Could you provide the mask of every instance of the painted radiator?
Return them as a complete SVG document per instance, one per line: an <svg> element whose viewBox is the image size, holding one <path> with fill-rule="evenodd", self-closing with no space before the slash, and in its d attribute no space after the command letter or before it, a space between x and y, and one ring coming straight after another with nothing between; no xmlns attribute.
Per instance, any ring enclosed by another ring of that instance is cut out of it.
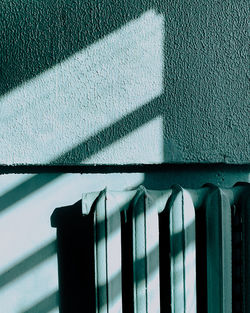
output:
<svg viewBox="0 0 250 313"><path fill-rule="evenodd" d="M117 192L105 190L98 192L82 194L82 214L94 216L94 252L96 313L155 313L159 312L184 313L206 312L211 313L250 312L250 293L249 288L250 276L250 201L249 184L236 184L232 189L222 189L212 185L205 185L202 189L191 190L176 186L164 191L148 190L142 186L136 190Z"/></svg>

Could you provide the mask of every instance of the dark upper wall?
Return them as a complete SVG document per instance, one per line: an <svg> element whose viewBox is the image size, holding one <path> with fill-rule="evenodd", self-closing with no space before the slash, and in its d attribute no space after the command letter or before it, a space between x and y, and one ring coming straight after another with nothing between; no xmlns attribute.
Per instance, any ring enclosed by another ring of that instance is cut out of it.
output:
<svg viewBox="0 0 250 313"><path fill-rule="evenodd" d="M70 164L91 163L122 164L127 163L206 162L249 163L249 122L247 100L247 33L246 29L248 10L247 1L134 1L88 1L72 0L11 1L3 0L0 5L0 101L1 109L0 164L40 164L57 163Z"/></svg>

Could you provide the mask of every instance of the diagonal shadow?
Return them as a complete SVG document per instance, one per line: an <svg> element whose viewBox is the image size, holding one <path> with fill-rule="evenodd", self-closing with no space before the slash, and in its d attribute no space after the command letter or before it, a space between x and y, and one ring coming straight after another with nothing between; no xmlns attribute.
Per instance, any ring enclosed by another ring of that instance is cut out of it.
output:
<svg viewBox="0 0 250 313"><path fill-rule="evenodd" d="M56 164L61 164L65 158L74 158L74 162L79 162L98 152L104 148L110 145L146 123L155 117L161 115L161 101L159 97L123 117L118 121L108 127L105 128L98 133L92 136L85 141L56 159L51 163ZM0 198L0 211L4 210L18 201L26 197L48 183L58 178L63 173L57 173L52 175L45 174L43 175L36 175L9 191ZM38 253L34 254L29 258L18 264L7 272L2 275L2 286L8 283L23 273L24 273L47 258L51 254L50 246L44 248L43 256ZM25 312L46 312L55 305L55 295L53 295L43 300L36 305Z"/></svg>
<svg viewBox="0 0 250 313"><path fill-rule="evenodd" d="M12 267L2 274L0 276L0 289L7 284L16 279L20 276L31 270L36 266L43 262L44 261L48 258L56 254L56 240L54 240L48 244L37 251Z"/></svg>
<svg viewBox="0 0 250 313"><path fill-rule="evenodd" d="M124 116L116 122L106 127L96 134L90 137L89 138L61 156L50 162L50 164L65 164L65 160L74 160L75 165L79 163L102 150L107 147L116 142L145 124L164 113L163 101L162 96L160 96L145 104L128 114Z"/></svg>
<svg viewBox="0 0 250 313"><path fill-rule="evenodd" d="M167 208L159 215L159 228L160 232L159 239L159 246L156 246L148 253L147 258L143 257L133 262L133 266L137 269L144 268L145 264L145 261L150 260L150 271L148 274L149 276L159 269L160 279L160 304L162 312L170 312L170 302L171 304L170 296L171 290L170 285L170 238L172 242L179 242L183 237L183 232L181 231L169 237L169 230L168 226L169 218L169 212ZM133 279L128 283L129 276L132 276L133 269L128 270L127 263L129 263L129 258L132 258L132 242L130 242L131 246L130 252L128 248L125 250L125 254L122 258L122 272L125 268L126 273L122 276L125 281L122 284L122 295L120 295L119 287L121 282L120 274L115 275L109 282L109 284L112 288L112 294L109 294L107 299L100 297L99 302L100 307L102 307L110 301L114 300L119 296L124 297L133 287L134 283ZM133 312L133 297L130 299L130 303L123 303L124 307L124 312ZM148 278L147 274L144 271L138 271L136 278L138 283ZM103 295L107 288L106 283L98 287L97 292ZM171 258L175 258L181 251L181 245L178 245L178 249L175 249L174 253L171 254ZM193 230L194 220L186 229L187 233ZM189 236L185 244L186 249L193 242ZM130 222L132 225L132 220L130 216ZM160 258L158 258L158 248L159 250L159 254ZM191 264L188 266L191 267L195 265ZM204 273L204 266L201 268ZM131 227L129 231L133 231ZM125 238L126 241L130 239ZM204 242L202 242L202 243L204 247ZM125 234L127 237L128 233Z"/></svg>
<svg viewBox="0 0 250 313"><path fill-rule="evenodd" d="M58 300L59 296L58 291L55 291L48 296L37 303L30 308L26 310L21 312L22 313L46 313L58 307Z"/></svg>
<svg viewBox="0 0 250 313"><path fill-rule="evenodd" d="M3 55L8 61L1 63L2 67L0 89L0 93L4 94L24 81L36 75L104 36L110 32L118 28L129 20L135 18L147 9L143 1L123 1L104 3L99 0L90 2L58 0L55 5L46 0L38 2L33 8L24 6L25 10L21 7L25 1L20 1L20 9L16 19L11 22L7 21L8 27L1 28L11 30L11 23L17 24L17 33L21 34L20 39L16 34L3 37L1 50L3 46ZM144 105L140 108L125 116L120 120L90 137L74 148L55 159L50 163L57 164L63 164L67 160L74 160L75 163L79 163L110 145L157 116L164 114L160 97ZM11 205L59 177L61 173L53 175L45 175L40 182L40 176L36 175L7 193L0 198L0 210L4 210ZM54 308L58 294L54 293L23 313L44 313ZM15 57L22 48L24 42L26 46L30 38L29 33L35 34L36 40L36 45L27 57L20 54L21 58ZM59 34L49 31L47 45L44 34L49 29L60 29ZM44 12L51 12L49 23L47 18L43 16ZM70 21L77 20L76 27L72 27ZM36 12L41 12L36 23ZM11 40L16 44L17 49L12 49L13 44ZM22 20L32 21L25 24ZM8 60L15 60L12 64ZM14 274L7 279L11 280ZM17 9L19 4L16 1ZM55 16L59 18L53 20ZM94 19L96 23L91 23ZM18 66L21 62L22 67Z"/></svg>
<svg viewBox="0 0 250 313"><path fill-rule="evenodd" d="M63 174L61 173L52 173L50 174L41 174L38 176L36 175L28 179L17 186L13 188L0 197L0 212L29 195L37 190L41 188L48 183L56 179Z"/></svg>
<svg viewBox="0 0 250 313"><path fill-rule="evenodd" d="M93 155L99 152L106 147L111 145L145 124L154 118L161 115L163 112L163 103L162 98L161 96L143 105L137 109L123 117L119 120L95 134L62 155L50 162L50 164L55 164L59 165L64 163L67 160L74 160L74 164L78 164ZM44 174L36 175L9 191L0 197L0 212L4 210L18 201L26 197L40 188L53 181L63 174L61 173L55 173L53 174Z"/></svg>
<svg viewBox="0 0 250 313"><path fill-rule="evenodd" d="M120 291L119 287L120 283L120 274L116 274L109 282L109 286L113 286L112 287L113 292L111 298L109 296L109 301L115 300L119 295L120 297ZM158 268L159 267L158 260L158 246L151 250L147 256L151 261L151 268L150 266L151 272L147 274L149 274L149 275L154 273ZM134 263L134 267L138 269L140 268L144 268L146 259L147 258L143 257L139 259L137 259ZM143 271L139 271L137 277L137 279L138 283L146 279L146 275ZM107 287L105 283L104 285L98 286L98 292L102 294L104 289L105 291ZM100 307L104 306L107 302L100 302Z"/></svg>
<svg viewBox="0 0 250 313"><path fill-rule="evenodd" d="M81 200L71 206L63 207L55 209L51 217L51 223L52 227L57 227L62 225L66 225L70 222L77 223L77 220L81 220L81 218L86 218L86 216L82 217L81 206ZM128 206L126 204L123 206L117 207L117 210L113 214L109 216L108 221L109 219L109 236L116 232L121 225L119 219L117 219L117 212L124 213L124 212ZM163 218L160 216L165 216L169 214L169 204L173 196L171 195L167 200L164 210L159 214L159 219ZM171 237L173 241L180 242L183 236L183 231L174 233ZM194 227L195 221L192 221L185 229L187 233L191 233ZM97 223L97 227L100 229L106 228L106 220L102 220ZM105 232L101 232L98 236L99 240L101 241L106 238ZM175 249L173 256L177 256L181 251L181 246L179 245L179 249ZM192 243L190 240L190 235L186 239L185 243L187 246ZM129 210L133 210L132 206L133 208L134 197L129 204ZM136 211L134 213L134 218L138 217L140 213ZM154 206L152 204L151 207L146 207L147 211L151 210ZM168 226L169 221L165 219L165 222ZM91 213L88 215L94 214L94 212L91 208ZM143 193L143 197L147 196ZM157 198L154 200L157 201Z"/></svg>
<svg viewBox="0 0 250 313"><path fill-rule="evenodd" d="M81 216L81 201L78 201L75 205L59 208L55 210L52 216L52 224L57 227L58 252L60 302L60 313L70 313L72 308L82 307L82 295L88 293L86 304L91 312L94 311L93 306L95 290L94 281L94 262L93 213L86 216ZM127 304L124 304L127 309L123 311L131 313L133 294L131 297L130 292L133 288L133 279L129 278L132 272L132 268L128 265L132 256L132 220L132 206L129 211L128 223L123 221L121 226L123 234L122 240L124 245L122 249L123 258L122 265L128 272L122 276L125 280L123 288L123 297L129 300ZM169 263L167 250L170 249L168 240L169 238L166 225L168 225L168 210L166 209L159 215L160 237L160 276L163 277L168 277L169 273L168 269ZM164 278L161 282L161 292L165 296L161 297L162 306L168 307L169 302L167 297L163 290L170 290L166 283L170 279ZM157 247L147 255L153 262L153 266L152 271L156 270L159 265L156 261L157 257L156 253ZM171 239L175 241L183 237L183 232L174 234ZM119 282L120 278L118 274L110 283L115 287ZM114 233L120 225L114 224L110 230ZM143 272L140 272L139 281L145 279ZM115 291L112 295L112 299L117 298L116 287ZM143 259L136 260L138 267L142 263ZM174 257L181 251L176 249ZM193 224L188 226L187 232L193 225ZM191 241L185 243L188 247ZM100 286L100 292L102 288L107 288L104 286ZM99 226L105 226L101 222ZM111 219L110 224L112 224L112 214ZM126 227L125 233L123 227Z"/></svg>
<svg viewBox="0 0 250 313"><path fill-rule="evenodd" d="M140 0L126 0L112 1L92 0L88 1L76 0L59 0L55 1L45 0L36 1L18 0L11 1L3 0L0 5L0 49L1 53L0 64L0 95L2 95L19 85L67 58L78 51L83 49L112 32L118 29L128 22L139 17L142 13L151 8L157 6L157 2L153 2Z"/></svg>

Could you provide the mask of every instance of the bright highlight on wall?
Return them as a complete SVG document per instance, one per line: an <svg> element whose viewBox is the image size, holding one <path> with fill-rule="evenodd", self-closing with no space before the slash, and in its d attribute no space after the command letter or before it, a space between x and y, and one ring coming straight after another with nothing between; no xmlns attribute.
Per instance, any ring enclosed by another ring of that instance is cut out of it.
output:
<svg viewBox="0 0 250 313"><path fill-rule="evenodd" d="M164 21L163 16L151 10L143 14L139 18L128 23L119 29L81 51L77 52L66 60L18 87L0 98L1 112L0 122L3 135L0 139L0 144L3 148L0 153L0 163L4 164L23 163L33 164L50 162L75 146L85 141L105 128L110 127L112 132L112 125L124 117L130 114L129 121L118 135L115 131L107 140L112 148L104 150L101 157L91 157L92 151L83 153L84 162L115 163L137 163L141 160L164 161L161 153L162 147L162 134L159 130L161 123L157 122L146 125L138 129L135 121L143 117L132 113L147 103L161 95L163 87L163 35ZM146 141L152 145L151 149L136 150L128 155L127 150L135 145L140 146ZM156 110L152 103L151 112Z"/></svg>

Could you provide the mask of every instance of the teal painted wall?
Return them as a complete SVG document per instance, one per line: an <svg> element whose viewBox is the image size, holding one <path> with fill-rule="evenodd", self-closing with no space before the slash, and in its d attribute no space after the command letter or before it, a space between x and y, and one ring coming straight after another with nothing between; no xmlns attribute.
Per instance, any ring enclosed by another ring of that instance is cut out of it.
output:
<svg viewBox="0 0 250 313"><path fill-rule="evenodd" d="M247 38L246 25L248 10L246 1L169 1L153 1L129 0L125 1L35 0L2 0L0 7L0 164L12 165L57 164L99 164L224 162L237 164L249 162L249 124L247 96ZM0 249L2 253L0 263L0 303L5 313L58 313L58 292L55 230L50 227L50 217L55 207L69 205L80 199L82 192L93 191L107 186L112 189L124 189L134 187L142 183L148 188L169 188L174 182L190 188L197 188L208 181L224 187L232 186L236 181L249 181L249 168L226 170L219 167L212 170L180 171L176 166L172 170L150 173L81 175L77 174L12 174L0 176L0 232L1 238Z"/></svg>
<svg viewBox="0 0 250 313"><path fill-rule="evenodd" d="M249 163L249 105L247 101L247 22L248 10L247 1L151 1L131 0L121 1L39 0L2 0L0 6L0 103L1 109L0 122L0 164L81 164L170 163L212 162Z"/></svg>

